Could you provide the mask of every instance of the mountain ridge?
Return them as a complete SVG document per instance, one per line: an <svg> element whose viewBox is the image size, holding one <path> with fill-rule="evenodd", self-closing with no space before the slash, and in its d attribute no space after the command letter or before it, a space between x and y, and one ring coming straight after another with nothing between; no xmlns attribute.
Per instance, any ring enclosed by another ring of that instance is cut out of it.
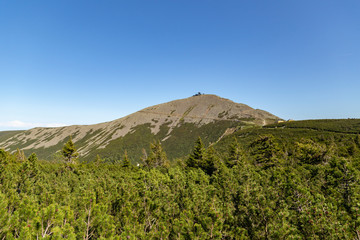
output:
<svg viewBox="0 0 360 240"><path fill-rule="evenodd" d="M76 125L52 128L34 128L17 134L7 139L0 142L0 148L13 151L17 148L27 151L31 151L40 152L47 149L53 149L45 152L54 152L56 148L59 150L68 137L72 136L73 141L78 145L78 149L81 155L85 157L96 150L106 149L109 144L130 134L134 134L143 125L142 131L150 131L155 138L165 143L169 138L173 137L172 132L176 129L178 133L183 128L200 128L210 124L214 124L221 128L238 125L263 125L274 122L280 118L268 112L261 110L252 108L245 104L239 103L214 95L205 94L176 100L147 107L131 114L111 121L90 125ZM191 134L191 131L184 130L181 135ZM222 130L221 136L227 128ZM41 156L47 158L50 156Z"/></svg>

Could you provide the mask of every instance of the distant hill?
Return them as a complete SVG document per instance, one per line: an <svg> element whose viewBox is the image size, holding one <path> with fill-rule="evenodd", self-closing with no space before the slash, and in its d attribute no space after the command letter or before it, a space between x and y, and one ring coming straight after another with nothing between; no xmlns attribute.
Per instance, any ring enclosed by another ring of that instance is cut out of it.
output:
<svg viewBox="0 0 360 240"><path fill-rule="evenodd" d="M149 107L119 119L113 121L91 125L78 125L54 128L35 128L28 131L0 133L0 148L13 151L18 148L24 150L26 154L34 152L41 158L50 160L57 157L56 153L71 136L84 160L93 160L98 153L103 158L111 160L119 160L126 149L133 162L138 161L143 151L148 151L150 142L160 140L170 159L181 157L189 153L196 138L201 136L206 145L216 142L224 136L230 134L236 130L247 126L264 125L274 123L281 118L262 110L254 109L244 104L237 103L214 95L199 95Z"/></svg>
<svg viewBox="0 0 360 240"><path fill-rule="evenodd" d="M228 135L215 144L215 149L219 152L227 152L235 137L237 140L244 149L249 149L250 143L251 143L260 136L273 135L281 144L285 149L294 149L294 143L303 141L304 139L308 139L330 146L336 146L339 156L347 156L349 151L351 151L352 145L356 138L360 136L360 119L321 119L319 120L311 120L289 121L271 124L261 127L256 127L240 130ZM287 153L290 155L293 153Z"/></svg>
<svg viewBox="0 0 360 240"><path fill-rule="evenodd" d="M342 133L353 133L355 134L360 133L360 119L323 119L319 120L310 120L294 121L290 121L273 124L270 124L265 127L270 128L291 128L306 129L310 129L322 131L326 131Z"/></svg>

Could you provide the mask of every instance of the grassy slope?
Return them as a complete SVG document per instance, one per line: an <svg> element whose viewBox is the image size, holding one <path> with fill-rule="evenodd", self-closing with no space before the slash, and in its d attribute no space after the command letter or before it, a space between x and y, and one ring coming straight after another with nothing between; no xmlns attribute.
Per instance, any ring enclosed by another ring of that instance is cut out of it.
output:
<svg viewBox="0 0 360 240"><path fill-rule="evenodd" d="M4 141L9 138L19 133L23 132L23 130L18 130L14 131L0 131L0 142Z"/></svg>
<svg viewBox="0 0 360 240"><path fill-rule="evenodd" d="M35 153L36 153L39 159L52 160L55 156L56 158L55 153L60 150L61 150L63 146L68 140L68 138L67 138L62 141L58 142L56 145L49 147L45 148L43 147L36 149L30 149L24 150L25 155L29 155L34 152ZM33 140L26 142L26 144L20 143L16 145L12 145L10 149L8 150L13 151L17 149L22 149L32 143L37 141L37 139L33 139ZM79 148L85 145L85 140L87 140L86 138L76 143L76 147ZM53 137L51 136L50 135L49 140ZM71 136L74 137L75 135Z"/></svg>
<svg viewBox="0 0 360 240"><path fill-rule="evenodd" d="M215 142L224 133L227 128L243 125L243 123L227 121L216 121L216 122L204 125L199 127L191 123L185 123L176 128L170 133L170 137L162 142L163 147L166 152L169 159L171 160L185 156L191 152L194 143L199 136L201 137L206 145ZM94 160L98 153L102 158L106 158L110 160L118 160L122 158L125 150L126 150L132 162L139 162L142 155L142 149L145 149L148 154L149 152L151 143L158 140L163 140L166 136L169 129L167 125L163 125L160 129L159 133L155 135L152 134L150 128L149 129L150 124L146 124L135 127L132 132L122 137L112 141L105 148L96 150L83 160Z"/></svg>
<svg viewBox="0 0 360 240"><path fill-rule="evenodd" d="M105 148L99 149L97 145L93 145L93 149L88 156L82 158L81 160L90 161L94 160L98 153L102 158L106 158L110 160L121 160L125 150L126 150L130 158L134 163L139 162L142 155L142 149L146 149L147 154L150 150L150 143L159 140L163 140L167 135L169 128L166 124L162 125L159 132L155 135L151 133L150 124L144 124L134 128L132 132L120 138L113 140ZM199 127L194 124L188 123L184 123L174 129L166 140L161 142L170 160L184 156L190 153L194 143L199 136L201 137L206 145L217 141L227 128L235 127L240 125L244 125L244 123L223 120L208 124ZM40 159L52 160L59 157L56 152L62 149L63 146L68 139L66 139L57 144L48 148L42 148L31 150L24 150L25 155L29 155L34 151ZM97 131L93 133L90 133L84 138L79 141L75 142L75 144L78 149L88 144L92 144L89 141L90 137L98 133ZM10 132L0 132L0 138L6 139L20 132L18 131L14 131ZM16 145L13 145L10 151L15 151L17 148L22 149L25 145L20 143ZM36 138L32 141L35 142Z"/></svg>
<svg viewBox="0 0 360 240"><path fill-rule="evenodd" d="M252 141L262 135L273 135L285 147L296 142L301 141L301 139L311 139L317 142L322 142L326 144L330 144L334 142L340 147L346 148L348 144L355 139L356 135L360 133L360 119L339 119L335 120L315 120L295 121L269 125L262 127L256 127L238 131L222 139L215 147L220 152L227 151L228 147L233 141L235 137L241 145L246 149Z"/></svg>
<svg viewBox="0 0 360 240"><path fill-rule="evenodd" d="M301 128L317 130L322 131L328 131L342 133L350 133L359 134L360 132L360 119L323 119L321 120L312 120L294 121L286 122L275 124L268 125L265 127L270 128L280 127L291 128Z"/></svg>

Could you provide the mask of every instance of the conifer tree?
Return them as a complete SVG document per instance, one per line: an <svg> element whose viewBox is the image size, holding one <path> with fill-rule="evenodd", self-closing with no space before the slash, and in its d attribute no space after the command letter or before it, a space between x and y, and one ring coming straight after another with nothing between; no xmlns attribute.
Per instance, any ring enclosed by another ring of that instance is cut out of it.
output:
<svg viewBox="0 0 360 240"><path fill-rule="evenodd" d="M66 142L62 150L62 154L64 158L67 163L76 163L76 161L79 155L75 146L72 140L71 135L67 143Z"/></svg>
<svg viewBox="0 0 360 240"><path fill-rule="evenodd" d="M126 149L123 156L122 167L123 167L127 168L125 167L130 167L131 165L131 163L128 157L128 156Z"/></svg>
<svg viewBox="0 0 360 240"><path fill-rule="evenodd" d="M275 165L278 161L278 157L280 150L279 146L278 145L275 141L275 140L274 136L270 135L266 136L261 136L250 144L251 149L252 147L251 153L252 155L255 159L256 164L263 166L265 168L271 167Z"/></svg>
<svg viewBox="0 0 360 240"><path fill-rule="evenodd" d="M229 155L225 160L225 164L226 162L227 167L231 168L236 165L241 161L243 157L243 153L240 149L239 143L238 142L236 138L234 138L233 143L230 145L229 150Z"/></svg>
<svg viewBox="0 0 360 240"><path fill-rule="evenodd" d="M161 145L160 141L157 141L149 146L151 151L149 155L146 159L145 161L145 165L148 167L157 167L164 166L167 162L167 158L166 154L163 149Z"/></svg>
<svg viewBox="0 0 360 240"><path fill-rule="evenodd" d="M214 148L211 146L206 150L205 155L205 156L202 162L200 162L200 165L201 169L209 175L211 176L214 172L218 169L220 162L217 156L216 156Z"/></svg>
<svg viewBox="0 0 360 240"><path fill-rule="evenodd" d="M196 168L200 166L201 162L205 161L204 160L204 155L205 149L202 141L200 137L198 137L197 142L196 140L195 145L193 151L188 158L186 162L187 167L192 167Z"/></svg>
<svg viewBox="0 0 360 240"><path fill-rule="evenodd" d="M31 185L37 180L37 176L39 171L38 168L38 161L37 157L35 153L32 153L26 161L22 163L19 169L20 181L18 184L17 189L18 187L18 192L26 191L29 190L30 186Z"/></svg>
<svg viewBox="0 0 360 240"><path fill-rule="evenodd" d="M32 153L29 157L28 159L30 171L30 173L29 177L32 178L38 175L39 170L38 169L38 159L36 154L34 153Z"/></svg>

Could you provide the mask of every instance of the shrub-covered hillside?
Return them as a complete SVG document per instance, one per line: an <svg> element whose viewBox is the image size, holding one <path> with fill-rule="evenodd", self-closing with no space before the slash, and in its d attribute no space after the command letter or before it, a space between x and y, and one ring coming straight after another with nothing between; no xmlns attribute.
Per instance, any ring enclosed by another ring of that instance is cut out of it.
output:
<svg viewBox="0 0 360 240"><path fill-rule="evenodd" d="M200 138L194 143L192 154L170 165L160 142L153 142L150 147L151 151L144 157L141 165L133 166L126 154L118 161L104 161L99 157L91 163L78 162L75 146L68 142L62 150L63 160L57 163L38 160L35 154L26 157L20 150L12 154L3 150L0 151L0 239L357 239L360 234L360 136L355 134L330 133L322 131L315 134L315 130L278 128L268 129L253 128L236 132L233 136L225 138L213 147L205 148Z"/></svg>
<svg viewBox="0 0 360 240"><path fill-rule="evenodd" d="M348 156L355 148L356 143L355 142L360 132L360 119L337 119L335 120L316 120L294 121L284 122L276 124L267 125L263 127L257 127L249 128L236 132L231 135L225 137L214 147L219 151L224 151L233 140L235 137L244 148L248 148L251 142L262 135L273 135L277 141L286 153L290 157L295 149L294 144L306 140L310 140L327 146L333 150L336 150L337 154L344 157Z"/></svg>
<svg viewBox="0 0 360 240"><path fill-rule="evenodd" d="M300 128L318 130L323 131L327 131L343 133L356 133L356 134L360 133L360 119L324 119L322 120L313 120L291 121L283 122L276 124L272 124L265 126L268 128L280 127L291 128Z"/></svg>

